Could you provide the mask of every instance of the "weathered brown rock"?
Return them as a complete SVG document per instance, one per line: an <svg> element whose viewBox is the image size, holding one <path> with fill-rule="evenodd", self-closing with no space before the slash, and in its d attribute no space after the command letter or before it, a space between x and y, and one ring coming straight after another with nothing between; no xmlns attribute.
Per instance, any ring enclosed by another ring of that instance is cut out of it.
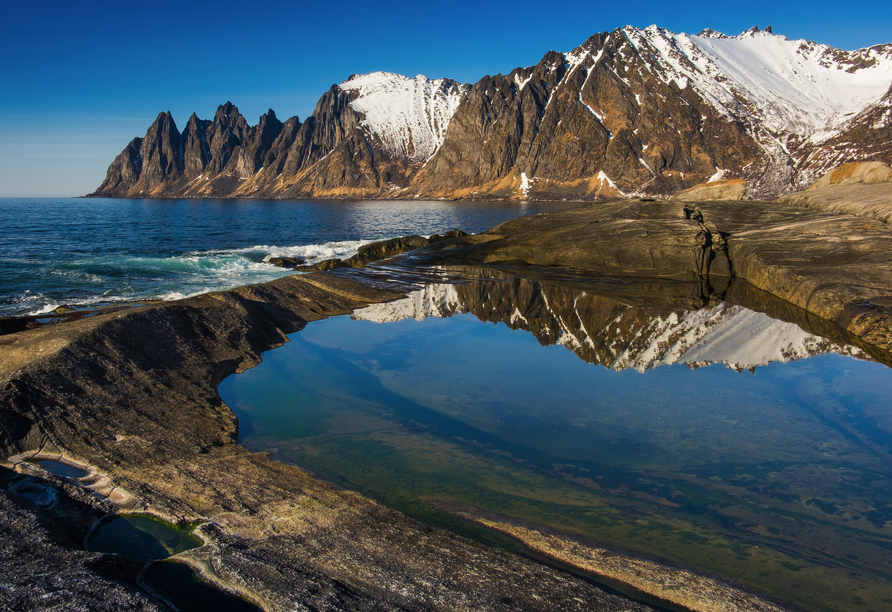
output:
<svg viewBox="0 0 892 612"><path fill-rule="evenodd" d="M371 262L386 259L413 250L426 246L430 243L430 240L421 236L415 235L381 241L362 246L358 249L358 253L344 262L353 267L361 267Z"/></svg>
<svg viewBox="0 0 892 612"><path fill-rule="evenodd" d="M326 271L341 268L351 267L338 257L307 265L298 265L293 268L297 271L309 272L318 271Z"/></svg>
<svg viewBox="0 0 892 612"><path fill-rule="evenodd" d="M673 194L670 199L675 200L691 202L718 200L743 200L746 190L746 181L742 179L733 179L726 181L718 181L710 183L704 183Z"/></svg>
<svg viewBox="0 0 892 612"><path fill-rule="evenodd" d="M300 271L324 271L347 267L360 268L372 262L389 258L424 247L432 243L468 235L461 230L449 230L442 236L435 235L428 238L416 235L396 238L380 241L359 247L357 254L345 260L337 259L330 259L308 265L295 265L294 269Z"/></svg>
<svg viewBox="0 0 892 612"><path fill-rule="evenodd" d="M429 250L445 260L464 263L490 264L503 262L584 270L591 275L624 276L694 280L709 276L730 276L722 237L703 222L697 211L680 202L626 200L605 204L592 204L571 209L508 221L484 233L457 239L449 243L435 243Z"/></svg>
<svg viewBox="0 0 892 612"><path fill-rule="evenodd" d="M780 198L779 202L788 205L799 206L821 211L870 217L889 223L892 218L892 169L887 164L879 162L853 162L839 166L823 176L805 191L791 194Z"/></svg>
<svg viewBox="0 0 892 612"><path fill-rule="evenodd" d="M820 189L834 185L863 184L871 184L892 182L892 169L887 164L880 162L849 162L835 168L823 176L808 188L809 191Z"/></svg>
<svg viewBox="0 0 892 612"><path fill-rule="evenodd" d="M267 262L278 267L293 269L297 266L304 264L306 260L299 257L270 257Z"/></svg>
<svg viewBox="0 0 892 612"><path fill-rule="evenodd" d="M785 205L802 207L830 213L868 217L887 223L892 222L892 184L888 183L870 184L858 184L838 184L788 195L781 198L777 201Z"/></svg>

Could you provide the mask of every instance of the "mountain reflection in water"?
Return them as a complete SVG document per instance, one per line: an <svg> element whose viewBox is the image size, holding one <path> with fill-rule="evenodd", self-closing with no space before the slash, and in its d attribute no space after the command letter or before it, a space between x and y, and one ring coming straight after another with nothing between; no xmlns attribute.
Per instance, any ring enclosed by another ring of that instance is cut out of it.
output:
<svg viewBox="0 0 892 612"><path fill-rule="evenodd" d="M723 290L724 301L701 286L667 282L552 283L489 273L492 277L428 286L401 300L309 325L284 347L267 353L261 366L223 381L219 392L241 419L240 441L253 450L263 450L422 519L495 543L507 543L475 521L525 526L711 573L808 610L885 609L892 600L892 455L892 413L888 406L892 384L887 355L852 346L839 328L741 284Z"/></svg>
<svg viewBox="0 0 892 612"><path fill-rule="evenodd" d="M352 319L388 323L411 318L418 321L431 317L442 318L469 312L482 321L505 324L510 328L531 332L543 346L556 344L564 346L588 363L600 364L615 370L634 369L640 372L657 366L681 363L695 368L714 363L723 363L736 370L748 369L832 352L862 357L860 349L806 332L796 324L773 319L766 314L726 302L705 306L697 310L688 310L676 303L641 306L630 305L614 298L571 286L547 284L527 279L502 280L456 284L430 284L401 300L369 306L353 313Z"/></svg>

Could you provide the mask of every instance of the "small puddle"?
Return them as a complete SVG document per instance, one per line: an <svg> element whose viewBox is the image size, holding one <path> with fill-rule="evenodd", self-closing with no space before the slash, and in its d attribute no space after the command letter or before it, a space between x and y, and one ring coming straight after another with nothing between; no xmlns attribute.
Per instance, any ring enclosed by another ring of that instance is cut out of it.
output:
<svg viewBox="0 0 892 612"><path fill-rule="evenodd" d="M89 475L88 471L69 464L54 460L37 460L32 462L45 470L57 476L78 480Z"/></svg>
<svg viewBox="0 0 892 612"><path fill-rule="evenodd" d="M56 503L57 496L54 488L43 481L27 477L17 481L10 485L10 490L27 500L39 506L46 508L52 507Z"/></svg>
<svg viewBox="0 0 892 612"><path fill-rule="evenodd" d="M86 545L89 550L106 553L114 553L132 558L145 560L164 559L179 553L202 545L201 540L191 534L192 526L179 527L152 517L143 515L132 515L112 518L98 525L88 537Z"/></svg>
<svg viewBox="0 0 892 612"><path fill-rule="evenodd" d="M55 497L51 490L45 489L34 488L32 489L26 489L19 492L26 499L40 506L47 507L52 506L55 501Z"/></svg>
<svg viewBox="0 0 892 612"><path fill-rule="evenodd" d="M182 612L201 612L207 610L214 610L218 612L259 612L260 608L253 604L234 595L221 590L205 581L193 568L185 564L171 561L153 564L146 572L143 581L154 593L162 597Z"/></svg>

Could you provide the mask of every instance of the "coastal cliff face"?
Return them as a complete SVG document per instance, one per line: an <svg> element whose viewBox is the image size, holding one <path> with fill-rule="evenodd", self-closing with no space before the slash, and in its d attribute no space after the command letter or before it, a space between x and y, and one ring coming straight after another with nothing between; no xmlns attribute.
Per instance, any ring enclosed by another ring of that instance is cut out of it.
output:
<svg viewBox="0 0 892 612"><path fill-rule="evenodd" d="M445 79L412 78L386 73L355 75L326 91L305 123L294 117L282 124L271 110L252 128L230 102L219 107L212 122L192 116L181 134L169 113L161 113L144 138L135 138L113 162L103 183L92 195L111 197L311 197L569 199L601 199L637 195L668 195L700 185L735 182L734 198L767 199L803 189L823 173L846 160L892 161L892 43L850 52L753 29L731 38L708 29L693 37L652 26L642 30L629 26L595 35L567 54L549 50L537 65L483 78L472 86Z"/></svg>

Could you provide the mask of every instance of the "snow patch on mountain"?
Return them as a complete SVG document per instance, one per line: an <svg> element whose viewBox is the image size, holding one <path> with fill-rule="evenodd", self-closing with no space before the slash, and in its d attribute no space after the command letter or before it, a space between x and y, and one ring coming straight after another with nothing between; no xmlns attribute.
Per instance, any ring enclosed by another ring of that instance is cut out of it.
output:
<svg viewBox="0 0 892 612"><path fill-rule="evenodd" d="M431 80L422 75L411 78L401 75L384 72L375 72L367 75L354 75L339 85L341 90L359 94L350 104L353 109L362 114L364 118L362 124L379 137L388 151L392 154L423 162L429 160L443 143L448 125L456 109L471 87L448 79Z"/></svg>
<svg viewBox="0 0 892 612"><path fill-rule="evenodd" d="M892 45L845 51L803 40L789 40L784 36L753 29L736 36L726 36L710 30L695 36L674 33L654 25L643 30L629 26L622 30L642 58L652 57L651 69L667 83L675 81L682 90L689 84L721 113L728 116L748 115L775 134L794 133L818 144L835 134L865 108L881 99L892 85Z"/></svg>

